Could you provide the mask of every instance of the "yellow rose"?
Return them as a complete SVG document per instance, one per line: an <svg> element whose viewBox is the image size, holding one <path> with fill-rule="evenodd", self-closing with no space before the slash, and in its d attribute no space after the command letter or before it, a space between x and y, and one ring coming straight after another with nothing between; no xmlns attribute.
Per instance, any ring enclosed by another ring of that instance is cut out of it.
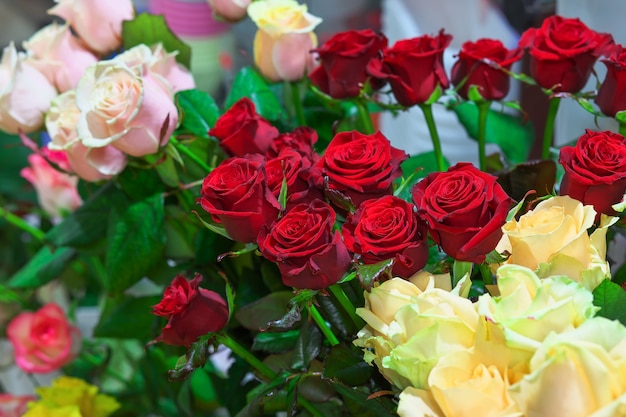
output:
<svg viewBox="0 0 626 417"><path fill-rule="evenodd" d="M506 263L521 265L536 271L539 276L566 275L592 291L602 280L610 277L609 265L606 259L606 246L604 242L608 227L618 219L602 215L601 225L589 236L587 231L594 223L596 212L590 204L584 207L582 203L567 196L557 196L541 202L532 210L524 214L517 220L513 219L505 224L502 228L504 235L497 248L500 252L507 251L511 254Z"/></svg>
<svg viewBox="0 0 626 417"><path fill-rule="evenodd" d="M530 372L520 381L510 387L509 393L526 417L563 416L572 417L605 416L618 417L625 407L624 398L626 391L626 327L616 321L598 317L587 321L578 328L565 333L550 335L530 360Z"/></svg>
<svg viewBox="0 0 626 417"><path fill-rule="evenodd" d="M313 31L317 25L321 23L321 19L308 13L306 4L299 4L294 0L266 0L251 3L247 10L250 17L256 24L258 28L254 41L254 60L261 73L271 81L295 81L300 79L313 69L314 63L313 57L310 51L317 46L317 38Z"/></svg>

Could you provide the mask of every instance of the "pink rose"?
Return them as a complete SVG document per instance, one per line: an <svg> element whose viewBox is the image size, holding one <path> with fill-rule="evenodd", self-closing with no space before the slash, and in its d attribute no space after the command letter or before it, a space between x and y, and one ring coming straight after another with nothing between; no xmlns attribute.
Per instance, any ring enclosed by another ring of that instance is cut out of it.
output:
<svg viewBox="0 0 626 417"><path fill-rule="evenodd" d="M56 0L57 5L50 9L48 13L65 19L83 41L94 51L100 54L104 54L117 49L122 45L121 34L123 20L132 20L135 15L132 0L118 0L114 2L97 0Z"/></svg>
<svg viewBox="0 0 626 417"><path fill-rule="evenodd" d="M51 166L44 157L38 154L32 154L28 156L29 167L23 168L19 174L32 184L36 191L39 203L44 210L53 218L61 217L68 212L72 211L83 203L77 191L78 177L72 176L61 172Z"/></svg>
<svg viewBox="0 0 626 417"><path fill-rule="evenodd" d="M226 21L233 22L237 22L246 17L247 9L252 0L207 0L215 16Z"/></svg>
<svg viewBox="0 0 626 417"><path fill-rule="evenodd" d="M0 394L0 417L21 417L27 410L27 404L32 401L37 401L37 397L29 395L24 395L20 396L9 394Z"/></svg>
<svg viewBox="0 0 626 417"><path fill-rule="evenodd" d="M161 146L166 145L178 122L178 112L171 96L149 77L143 77L121 60L101 61L88 68L79 82L76 92L76 103L80 113L77 125L78 136L83 144L90 148L100 148L110 145L129 155L139 157L157 152Z"/></svg>
<svg viewBox="0 0 626 417"><path fill-rule="evenodd" d="M98 59L80 43L78 39L73 36L68 25L60 25L53 23L41 29L32 36L28 41L24 42L24 48L29 54L28 63L41 71L54 86L61 92L75 88L86 68L96 63Z"/></svg>
<svg viewBox="0 0 626 417"><path fill-rule="evenodd" d="M57 91L44 75L31 65L25 62L25 54L17 52L13 43L4 49L0 66L0 128L6 132L16 134L20 130L26 133L32 132L42 127L44 120L44 114L49 108L51 100L57 95Z"/></svg>
<svg viewBox="0 0 626 417"><path fill-rule="evenodd" d="M75 102L75 90L70 90L58 96L53 100L45 121L46 127L51 140L48 145L49 148L66 154L69 165L69 169L81 178L87 181L96 181L110 178L123 170L127 163L127 155L110 145L99 148L89 148L82 144L78 138L76 127L79 118L80 112Z"/></svg>
<svg viewBox="0 0 626 417"><path fill-rule="evenodd" d="M80 349L81 335L79 330L69 322L63 310L57 305L53 303L48 303L36 312L24 312L15 317L9 324L7 328L7 335L13 346L16 364L23 370L30 373L47 373L58 369L73 360Z"/></svg>

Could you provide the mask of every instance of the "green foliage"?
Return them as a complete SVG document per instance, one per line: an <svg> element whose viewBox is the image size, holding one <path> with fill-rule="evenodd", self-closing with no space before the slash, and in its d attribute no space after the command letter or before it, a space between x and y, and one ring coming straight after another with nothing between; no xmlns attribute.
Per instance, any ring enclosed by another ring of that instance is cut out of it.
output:
<svg viewBox="0 0 626 417"><path fill-rule="evenodd" d="M56 249L52 249L48 246L43 246L37 253L28 263L12 276L8 283L8 285L14 288L36 288L45 284L57 278L63 271L67 265L75 256L76 252L73 248L63 247Z"/></svg>
<svg viewBox="0 0 626 417"><path fill-rule="evenodd" d="M254 103L257 113L269 120L274 121L285 118L286 114L279 100L274 94L263 77L254 69L250 67L244 67L236 75L224 105L226 109L230 108L233 104L243 97L247 97Z"/></svg>
<svg viewBox="0 0 626 417"><path fill-rule="evenodd" d="M597 315L603 317L613 320L617 320L626 326L626 310L624 307L626 304L626 291L619 285L609 280L605 280L593 290L593 304L601 308Z"/></svg>
<svg viewBox="0 0 626 417"><path fill-rule="evenodd" d="M204 92L197 90L182 91L177 93L175 98L181 116L181 120L179 130L190 133L203 138L209 138L208 131L213 126L220 115L219 109L213 98Z"/></svg>
<svg viewBox="0 0 626 417"><path fill-rule="evenodd" d="M154 337L158 328L158 318L150 314L151 307L159 303L161 296L155 296L133 297L124 296L109 299L105 306L102 316L94 331L95 337L148 340Z"/></svg>

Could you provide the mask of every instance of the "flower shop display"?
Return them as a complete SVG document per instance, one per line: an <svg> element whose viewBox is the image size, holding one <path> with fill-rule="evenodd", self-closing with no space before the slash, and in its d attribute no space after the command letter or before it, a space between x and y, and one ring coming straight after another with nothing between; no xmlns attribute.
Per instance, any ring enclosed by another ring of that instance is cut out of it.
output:
<svg viewBox="0 0 626 417"><path fill-rule="evenodd" d="M12 44L4 49L0 69L1 207L0 328L12 347L13 363L25 378L54 372L59 376L25 396L17 393L13 381L0 385L0 415L95 417L150 416L402 416L616 417L626 415L626 265L612 254L624 240L626 120L619 97L622 47L577 19L554 16L522 35L518 48L506 49L498 39L466 40L449 75L442 57L452 38L445 30L389 45L385 35L370 29L337 33L320 45L314 31L320 20L295 0L209 1L217 18L235 22L248 16L259 28L254 38L254 66L240 69L222 100L197 89L189 69L191 49L171 32L162 16L134 13L130 0L118 0L114 8L92 0L58 0L50 12L62 20L38 31L20 47ZM371 116L378 112L399 112L419 105L431 135L433 151L413 156L393 145ZM502 103L512 81L539 85L550 102L541 160L530 159L532 140L519 103ZM596 116L615 118L620 128L615 132L589 129L565 147L552 147L552 131L559 100L575 100ZM444 106L457 115L479 147L479 163L461 162L451 166L445 158L446 138L440 138L431 106ZM596 91L581 91L598 59L609 69ZM528 54L530 74L512 73L511 65ZM93 329L79 319L84 308L99 313ZM486 142L497 142L500 152L487 156ZM502 115L503 105L518 109L519 116Z"/></svg>

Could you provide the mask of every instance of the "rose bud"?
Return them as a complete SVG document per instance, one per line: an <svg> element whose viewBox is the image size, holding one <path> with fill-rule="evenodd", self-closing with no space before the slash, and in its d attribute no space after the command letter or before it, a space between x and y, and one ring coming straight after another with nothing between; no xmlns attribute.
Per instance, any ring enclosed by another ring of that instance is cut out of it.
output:
<svg viewBox="0 0 626 417"><path fill-rule="evenodd" d="M299 3L294 0L266 0L259 2L254 2L248 6L248 14L258 27L254 40L254 60L257 67L264 76L271 81L295 81L302 78L314 68L314 62L310 50L317 46L317 37L313 31L317 25L321 23L321 19L307 12L307 6Z"/></svg>
<svg viewBox="0 0 626 417"><path fill-rule="evenodd" d="M626 52L622 46L618 45L608 59L602 61L605 65L607 69L606 76L599 89L595 99L596 103L604 114L611 117L615 117L618 112L626 110Z"/></svg>
<svg viewBox="0 0 626 417"><path fill-rule="evenodd" d="M314 146L318 139L318 135L316 130L307 126L300 126L290 132L282 133L273 140L269 149L265 156L269 159L278 155L283 148L289 148L296 151L314 163L320 159L320 155L315 151Z"/></svg>
<svg viewBox="0 0 626 417"><path fill-rule="evenodd" d="M262 229L258 237L257 243L263 256L278 265L283 283L288 286L303 289L320 289L325 288L337 282L349 268L351 261L351 257L342 240L339 230L333 230L336 214L328 204L320 200L315 200L309 204L299 204L270 226Z"/></svg>
<svg viewBox="0 0 626 417"><path fill-rule="evenodd" d="M264 154L270 147L273 140L279 135L279 131L266 120L257 113L253 102L249 99L245 97L239 100L218 119L213 127L209 130L208 134L218 139L220 145L225 152L230 156L238 156L242 157L247 154L258 153Z"/></svg>
<svg viewBox="0 0 626 417"><path fill-rule="evenodd" d="M530 74L541 87L559 92L577 93L585 86L598 57L608 54L613 47L613 37L609 34L599 33L589 28L577 18L566 18L556 15L545 19L540 28L529 28L522 35L519 42L519 48L528 49L530 54Z"/></svg>
<svg viewBox="0 0 626 417"><path fill-rule="evenodd" d="M406 107L426 103L437 90L445 90L449 85L443 62L444 51L451 42L452 36L441 30L437 36L424 35L419 37L398 41L390 48L384 50L382 60L372 60L368 66L368 74L381 79L388 79L397 102Z"/></svg>
<svg viewBox="0 0 626 417"><path fill-rule="evenodd" d="M459 163L449 168L447 172L438 172L430 174L414 186L412 190L413 201L417 207L417 214L427 223L430 235L443 251L456 260L477 263L483 263L487 254L495 248L503 234L501 228L505 223L512 200L497 182L497 177L481 171L469 163Z"/></svg>
<svg viewBox="0 0 626 417"><path fill-rule="evenodd" d="M217 292L198 287L203 278L201 274L196 274L192 280L188 280L181 275L176 276L170 285L166 288L162 300L152 308L153 314L167 318L169 321L155 341L161 341L167 344L181 346L190 346L199 337L205 334L221 330L227 323L229 316L229 310L226 302Z"/></svg>
<svg viewBox="0 0 626 417"><path fill-rule="evenodd" d="M246 16L248 7L252 0L208 0L209 5L211 8L215 17L233 23L243 20Z"/></svg>
<svg viewBox="0 0 626 417"><path fill-rule="evenodd" d="M451 70L451 81L456 86L460 86L458 92L461 97L468 99L470 87L475 86L484 100L499 100L507 96L510 86L510 76L503 70L510 70L513 63L521 59L524 50L516 48L508 51L499 40L481 39L475 42L465 42L459 52L458 59ZM490 61L503 69L497 68L482 61Z"/></svg>

